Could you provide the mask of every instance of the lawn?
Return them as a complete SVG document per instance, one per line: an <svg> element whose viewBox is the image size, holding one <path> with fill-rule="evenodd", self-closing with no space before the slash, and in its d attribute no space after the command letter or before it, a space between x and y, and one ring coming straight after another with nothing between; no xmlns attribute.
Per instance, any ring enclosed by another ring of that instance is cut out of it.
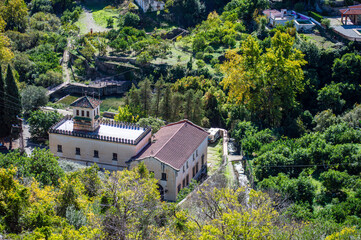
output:
<svg viewBox="0 0 361 240"><path fill-rule="evenodd" d="M124 105L124 98L122 97L107 97L103 99L102 98L102 103L100 107L100 111L102 112L106 111L113 112L118 112L118 107Z"/></svg>
<svg viewBox="0 0 361 240"><path fill-rule="evenodd" d="M83 35L87 33L88 33L88 29L86 25L86 15L83 11L80 16L78 20L75 24L80 30L80 34Z"/></svg>
<svg viewBox="0 0 361 240"><path fill-rule="evenodd" d="M78 100L78 97L69 95L66 96L55 103L58 104L62 104L66 107L70 106L70 104L74 102L77 98Z"/></svg>
<svg viewBox="0 0 361 240"><path fill-rule="evenodd" d="M116 29L118 28L118 24L119 10L115 9L117 8L106 7L100 10L93 11L92 14L95 22L100 26L107 28L107 19L112 18L113 18L114 22L113 27L114 25L114 29Z"/></svg>
<svg viewBox="0 0 361 240"><path fill-rule="evenodd" d="M100 106L100 111L103 112L107 111L114 112L118 112L118 107L124 105L124 98L122 97L117 97L113 96L111 97L106 97L102 99L101 98L102 102ZM56 102L56 104L63 104L65 108L66 107L69 107L72 102L73 102L80 97L78 96L67 95L67 96L63 98Z"/></svg>
<svg viewBox="0 0 361 240"><path fill-rule="evenodd" d="M334 45L335 44L328 40L324 37L318 35L312 34L302 34L307 38L305 39L309 39L312 43L313 41L317 46L321 48L326 49L330 48L334 46Z"/></svg>
<svg viewBox="0 0 361 240"><path fill-rule="evenodd" d="M208 147L208 159L207 157L208 165L208 174L211 175L219 168L222 162L223 142L223 141L224 140L220 139L215 143L209 144Z"/></svg>

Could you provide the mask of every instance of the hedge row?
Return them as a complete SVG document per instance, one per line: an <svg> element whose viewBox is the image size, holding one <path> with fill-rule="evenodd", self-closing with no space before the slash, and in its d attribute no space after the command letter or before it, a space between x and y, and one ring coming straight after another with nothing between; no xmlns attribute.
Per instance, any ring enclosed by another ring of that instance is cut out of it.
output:
<svg viewBox="0 0 361 240"><path fill-rule="evenodd" d="M324 17L314 12L310 11L309 12L309 16L315 19L316 21L321 22L321 21L323 18Z"/></svg>

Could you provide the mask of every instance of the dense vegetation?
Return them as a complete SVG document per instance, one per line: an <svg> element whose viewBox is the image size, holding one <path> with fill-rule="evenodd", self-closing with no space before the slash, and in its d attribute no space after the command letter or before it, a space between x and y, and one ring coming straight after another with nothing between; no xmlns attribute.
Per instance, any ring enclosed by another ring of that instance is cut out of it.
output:
<svg viewBox="0 0 361 240"><path fill-rule="evenodd" d="M260 13L265 9L291 7L299 11L309 10L313 12L316 1L218 0L211 1L189 0L166 0L166 10L144 14L132 1L114 0L97 15L93 14L96 23L100 20L106 24L103 31L90 32L79 19L84 18L83 6L89 1L55 0L12 0L0 2L0 141L16 139L19 133L14 129L22 115L30 126L30 133L34 139L46 141L48 128L62 117L58 112L44 112L40 108L49 102L47 90L66 81L73 81L88 84L97 77L121 76L132 81L132 86L122 100L115 117L117 121L136 122L143 126L151 125L154 133L164 124L186 118L203 127L221 127L228 130L239 146L244 157L245 171L250 181L251 190L220 184L216 186L203 186L196 191L199 196L192 204L197 209L187 208L160 201L156 181L143 165L134 170L109 173L100 172L97 166L86 168L59 160L48 151L37 149L28 156L16 151L0 157L0 234L10 239L326 239L357 239L361 237L361 180L360 176L361 112L360 102L361 96L361 46L353 42L339 42L329 47L311 40L309 34L298 33L291 23L271 29L267 28L268 19ZM314 31L331 42L336 42L330 29L319 28ZM192 187L182 190L178 201L198 185L193 182ZM69 52L68 63L62 58ZM50 104L55 108L64 106L60 104ZM313 17L323 16L311 13Z"/></svg>

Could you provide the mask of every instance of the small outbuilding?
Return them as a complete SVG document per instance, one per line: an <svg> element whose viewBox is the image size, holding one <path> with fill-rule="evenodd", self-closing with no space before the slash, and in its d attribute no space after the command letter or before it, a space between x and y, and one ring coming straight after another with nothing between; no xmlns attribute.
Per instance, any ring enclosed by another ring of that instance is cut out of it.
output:
<svg viewBox="0 0 361 240"><path fill-rule="evenodd" d="M342 24L347 25L348 19L355 25L357 25L361 23L361 4L357 5L350 6L344 9L340 9L341 15L341 20Z"/></svg>

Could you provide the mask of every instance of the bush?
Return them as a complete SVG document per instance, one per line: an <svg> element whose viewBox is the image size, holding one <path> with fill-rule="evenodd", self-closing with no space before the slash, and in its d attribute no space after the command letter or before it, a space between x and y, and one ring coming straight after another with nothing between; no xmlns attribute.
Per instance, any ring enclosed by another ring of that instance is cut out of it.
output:
<svg viewBox="0 0 361 240"><path fill-rule="evenodd" d="M321 24L325 25L327 29L328 28L330 27L330 19L326 18L322 18L324 19L321 19Z"/></svg>
<svg viewBox="0 0 361 240"><path fill-rule="evenodd" d="M196 59L201 60L203 59L203 53L201 52L197 52L195 56Z"/></svg>
<svg viewBox="0 0 361 240"><path fill-rule="evenodd" d="M209 53L214 53L215 50L214 49L212 46L207 46L204 51L204 52Z"/></svg>
<svg viewBox="0 0 361 240"><path fill-rule="evenodd" d="M56 112L44 112L40 110L38 110L31 113L30 116L28 120L30 128L30 132L32 137L47 138L48 136L48 131L51 126L59 121L62 117L62 115L55 111Z"/></svg>
<svg viewBox="0 0 361 240"><path fill-rule="evenodd" d="M315 19L316 21L321 22L323 18L324 17L314 12L310 11L309 14L309 16Z"/></svg>
<svg viewBox="0 0 361 240"><path fill-rule="evenodd" d="M203 58L206 63L210 63L213 59L213 55L209 54L206 54L206 56L205 54Z"/></svg>
<svg viewBox="0 0 361 240"><path fill-rule="evenodd" d="M35 84L39 86L41 86L47 88L47 87L60 85L63 81L62 74L58 72L52 71L50 70L45 73L40 75L39 78L35 79Z"/></svg>
<svg viewBox="0 0 361 240"><path fill-rule="evenodd" d="M44 106L47 104L48 100L47 91L46 89L42 87L38 87L30 85L23 90L23 91L21 95L22 105L23 109L27 112L31 110L39 108L40 106Z"/></svg>
<svg viewBox="0 0 361 240"><path fill-rule="evenodd" d="M125 14L123 23L125 27L126 26L137 27L140 21L140 20L139 16L133 13L129 12Z"/></svg>

